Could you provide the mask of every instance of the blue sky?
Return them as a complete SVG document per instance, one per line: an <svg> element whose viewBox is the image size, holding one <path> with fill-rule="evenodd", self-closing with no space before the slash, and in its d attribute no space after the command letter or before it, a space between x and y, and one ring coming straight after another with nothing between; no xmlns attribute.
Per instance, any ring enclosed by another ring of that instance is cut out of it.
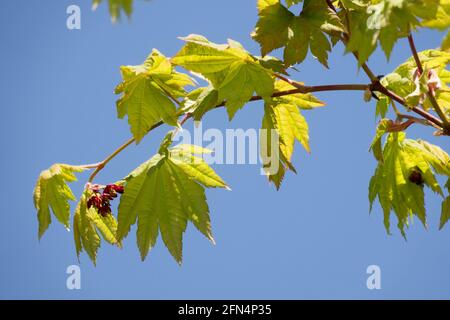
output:
<svg viewBox="0 0 450 320"><path fill-rule="evenodd" d="M122 250L102 244L97 268L93 266L84 254L81 259L82 290L66 290L67 266L77 264L72 235L55 222L41 241L37 241L37 222L31 196L39 172L56 162L79 164L98 162L130 136L126 121L116 119L113 89L120 80L119 65L140 64L154 47L170 57L183 45L176 37L194 33L202 34L216 42L225 42L228 37L238 40L251 52L258 54L258 46L249 36L256 21L255 0L136 1L132 20L112 25L104 3L94 14L89 0L54 1L18 0L0 2L0 55L2 106L0 125L2 188L0 206L3 221L0 225L0 298L86 298L189 299L246 298L262 299L355 298L368 299L391 298L450 298L450 230L437 231L441 199L428 193L427 204L430 228L427 232L417 220L409 229L406 243L395 229L392 236L386 235L379 206L369 216L367 194L368 183L376 164L367 150L375 130L374 103L364 103L361 92L324 93L317 96L328 103L326 108L304 113L310 125L312 155L307 155L298 145L293 160L300 174L289 174L279 193L260 174L257 165L218 165L214 168L232 186L233 191L207 190L217 246L213 246L191 227L187 230L184 243L184 264L180 267L172 259L160 240L145 262L140 261L133 232L127 239ZM344 56L342 47L338 46L330 58L330 70L326 70L310 56L293 77L308 84L367 83L367 78L357 70L352 55ZM167 127L156 131L115 159L98 178L100 182L116 181L155 153ZM259 128L262 117L262 103L252 103L238 113L234 121L228 122L225 110L214 111L205 118L203 128ZM402 40L396 48L389 63L380 52L371 58L370 64L377 74L386 74L410 56L406 42ZM66 7L72 4L80 5L82 12L82 30L69 31L66 27ZM379 265L382 273L382 290L368 290L366 268L371 264ZM442 37L439 33L426 31L416 35L419 50L438 46ZM409 137L424 137L448 150L450 146L446 138L431 138L432 129L411 129ZM79 196L88 174L81 174L79 182L72 185L75 193Z"/></svg>

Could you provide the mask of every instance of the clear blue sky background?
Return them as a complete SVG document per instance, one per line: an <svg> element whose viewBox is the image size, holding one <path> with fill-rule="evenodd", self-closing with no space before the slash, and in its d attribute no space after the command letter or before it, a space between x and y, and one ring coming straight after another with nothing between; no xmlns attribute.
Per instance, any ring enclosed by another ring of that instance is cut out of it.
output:
<svg viewBox="0 0 450 320"><path fill-rule="evenodd" d="M427 201L430 228L426 232L417 220L410 228L406 243L394 228L394 236L388 236L384 229L379 205L369 216L367 194L368 183L376 164L367 150L375 129L374 103L364 104L361 93L329 93L318 95L329 104L326 108L305 113L311 129L312 154L308 155L298 147L294 159L299 175L289 174L281 191L276 192L259 173L259 167L254 165L220 165L214 167L232 187L233 191L212 190L207 192L217 246L213 246L190 226L184 242L184 262L181 268L176 264L160 241L144 263L140 262L133 232L125 242L123 251L104 244L100 252L98 265L95 269L85 255L81 256L82 291L66 290L66 267L77 263L72 236L61 225L54 223L39 244L37 237L37 222L31 196L39 172L55 162L81 164L99 161L130 136L127 122L116 119L113 88L120 80L119 65L141 63L154 46L169 56L175 54L182 44L176 37L198 32L217 42L225 42L228 37L240 41L253 53L258 53L258 46L249 36L256 21L255 0L170 0L136 1L132 20L112 25L104 3L94 14L89 0L17 0L0 2L0 91L2 96L0 130L2 182L0 208L2 219L0 226L0 298L177 298L181 299L214 298L298 299L303 298L450 298L450 229L437 230L441 199L429 194ZM346 83L364 83L368 80L357 71L353 57L344 55L339 45L330 59L330 72L310 57L294 77L310 84ZM164 128L147 137L138 147L132 147L114 161L99 177L99 182L115 181L155 153L161 137L168 129ZM227 122L225 110L216 111L205 117L204 128L259 128L262 116L262 104L253 102L240 112L233 123ZM410 55L404 40L395 49L389 64L379 52L369 63L378 74L386 74ZM81 5L82 13L82 31L66 30L66 7L71 4ZM366 287L366 267L372 264L380 265L382 272L382 290L369 291ZM442 34L424 32L416 36L419 49L438 47ZM88 174L81 174L79 183L73 184L74 192L79 196ZM431 129L412 129L409 136L431 135ZM449 150L448 139L428 138Z"/></svg>

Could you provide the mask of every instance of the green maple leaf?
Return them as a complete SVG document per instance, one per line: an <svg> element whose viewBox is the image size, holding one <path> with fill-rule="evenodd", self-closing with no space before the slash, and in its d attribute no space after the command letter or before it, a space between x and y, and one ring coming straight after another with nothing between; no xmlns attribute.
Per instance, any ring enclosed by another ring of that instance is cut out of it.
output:
<svg viewBox="0 0 450 320"><path fill-rule="evenodd" d="M124 118L127 114L132 134L138 144L152 127L161 120L170 125L177 126L177 111L174 102L177 98L184 97L186 94L184 87L188 85L193 85L192 80L186 75L175 71L173 66L168 59L155 49L142 65L134 66L121 66L123 82L117 86L115 93L123 95L117 102L118 118Z"/></svg>
<svg viewBox="0 0 450 320"><path fill-rule="evenodd" d="M39 225L38 237L41 238L51 223L51 219L50 208L57 220L69 230L70 206L69 201L73 201L76 199L70 188L67 184L67 182L73 182L77 180L74 173L85 171L82 167L73 166L64 164L55 164L47 170L43 171L39 177L34 190L34 205L37 210L37 214Z"/></svg>
<svg viewBox="0 0 450 320"><path fill-rule="evenodd" d="M375 50L379 42L387 58L389 58L393 48L398 39L408 36L411 30L426 22L435 19L438 13L439 4L439 0L357 0L346 0L342 2L348 10L348 16L351 23L349 32L350 38L347 47L347 51L357 51L359 54L359 60L360 64L364 63Z"/></svg>
<svg viewBox="0 0 450 320"><path fill-rule="evenodd" d="M215 89L211 86L204 88L199 92L197 96L191 105L190 111L193 115L194 121L200 121L204 115L204 114L213 109L219 104L219 94L217 89Z"/></svg>
<svg viewBox="0 0 450 320"><path fill-rule="evenodd" d="M294 94L286 96L274 98L271 103L266 103L264 117L262 122L261 141L263 141L260 148L263 161L263 168L270 181L279 189L287 169L296 172L291 162L295 141L300 142L307 152L310 152L309 137L309 128L306 120L300 112L300 109L307 110L323 106L325 104L311 94ZM274 150L278 153L278 170L272 173L270 160ZM283 81L276 81L276 89L279 91L294 89L291 85ZM276 130L276 135L271 135L271 130Z"/></svg>
<svg viewBox="0 0 450 320"><path fill-rule="evenodd" d="M448 32L444 38L441 44L441 50L445 51L449 51L450 47L450 32Z"/></svg>
<svg viewBox="0 0 450 320"><path fill-rule="evenodd" d="M450 25L450 0L440 0L439 6L437 9L436 15L424 20L421 24L422 26L443 31L447 29Z"/></svg>
<svg viewBox="0 0 450 320"><path fill-rule="evenodd" d="M447 196L444 200L442 204L442 211L440 220L440 224L439 229L441 230L450 219L450 196ZM450 194L450 179L448 179L446 185L447 190ZM450 166L450 161L449 164Z"/></svg>
<svg viewBox="0 0 450 320"><path fill-rule="evenodd" d="M378 198L384 213L384 224L389 234L390 230L390 214L393 210L398 220L398 227L404 237L405 235L405 226L409 226L409 220L415 214L426 227L426 213L424 197L424 186L428 187L435 192L442 195L442 190L435 177L435 173L450 176L449 156L440 148L423 141L418 141L407 139L402 131L401 133L390 133L383 149L383 161L379 161L375 173L370 182L369 191L369 197L371 208L376 198ZM419 176L422 181L415 181L411 179L412 175Z"/></svg>
<svg viewBox="0 0 450 320"><path fill-rule="evenodd" d="M237 111L245 105L255 92L266 100L269 101L274 90L274 82L272 74L272 70L264 67L258 58L251 55L238 43L230 39L227 45L220 45L210 42L204 37L197 35L191 35L183 39L188 42L177 55L171 60L174 64L179 65L190 71L200 74L211 82L212 86L218 91L218 101L226 101L226 107L231 121Z"/></svg>
<svg viewBox="0 0 450 320"><path fill-rule="evenodd" d="M277 0L258 0L259 19L252 36L261 46L262 56L278 48L285 47L284 54L284 60L287 66L302 62L305 59L309 49L314 57L316 57L324 66L328 67L328 54L331 50L331 44L326 35L335 35L343 31L342 26L337 15L330 9L325 1L319 1L305 0L300 15L296 16ZM291 1L288 5L293 5Z"/></svg>
<svg viewBox="0 0 450 320"><path fill-rule="evenodd" d="M377 30L372 30L367 27L367 21L369 16L366 10L362 10L359 8L352 10L348 10L348 17L351 22L350 31L349 29L350 35L346 48L346 52L358 52L358 60L360 64L364 63L371 55L375 51L376 47L377 39Z"/></svg>
<svg viewBox="0 0 450 320"><path fill-rule="evenodd" d="M130 15L131 16L133 9L133 0L108 0L109 13L113 22L119 21L122 13L123 11L129 19ZM102 0L93 0L93 10L96 10L99 5L104 1Z"/></svg>
<svg viewBox="0 0 450 320"><path fill-rule="evenodd" d="M100 234L107 243L121 247L121 242L116 238L117 228L117 221L113 215L109 214L103 218L95 207L87 208L87 200L95 194L89 190L85 190L82 195L75 211L73 219L74 238L77 256L84 250L95 265L96 263L97 253L101 243Z"/></svg>
<svg viewBox="0 0 450 320"><path fill-rule="evenodd" d="M168 150L172 138L168 138L162 145L158 154L132 172L126 179L125 192L122 197L119 207L117 236L120 241L128 234L131 226L137 222L137 240L142 259L145 259L149 251L155 244L159 233L172 256L179 264L182 260L182 238L187 226L188 221L192 222L197 229L213 242L208 206L205 197L204 187L213 188L227 188L226 183L200 158L194 155L204 153L209 151L199 147L182 145Z"/></svg>
<svg viewBox="0 0 450 320"><path fill-rule="evenodd" d="M383 161L382 141L382 137L387 133L389 128L393 123L393 121L389 119L381 119L377 127L376 134L373 140L369 149L369 150L373 152L375 159L379 161Z"/></svg>
<svg viewBox="0 0 450 320"><path fill-rule="evenodd" d="M443 201L442 206L442 212L441 216L439 229L441 230L443 228L450 218L450 196L449 196Z"/></svg>
<svg viewBox="0 0 450 320"><path fill-rule="evenodd" d="M277 0L258 0L258 6L259 18L252 36L261 46L261 52L263 56L276 49L285 46L289 38L289 28L295 15Z"/></svg>

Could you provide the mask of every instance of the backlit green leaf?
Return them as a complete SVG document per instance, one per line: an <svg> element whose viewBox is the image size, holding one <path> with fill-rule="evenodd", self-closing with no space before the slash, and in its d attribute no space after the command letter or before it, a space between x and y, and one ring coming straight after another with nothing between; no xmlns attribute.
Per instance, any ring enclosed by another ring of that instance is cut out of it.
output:
<svg viewBox="0 0 450 320"><path fill-rule="evenodd" d="M209 80L218 93L218 101L226 101L226 105L230 120L232 119L237 111L245 105L255 92L266 100L269 101L274 89L274 82L272 74L272 70L263 67L259 59L251 55L238 43L231 40L225 45L220 45L210 42L204 37L197 35L191 35L182 39L188 42L183 48L172 60L172 62L183 67L188 70L200 74Z"/></svg>
<svg viewBox="0 0 450 320"><path fill-rule="evenodd" d="M142 260L146 257L149 251L156 243L157 238L159 233L169 251L179 264L182 260L182 237L189 221L210 240L214 241L212 237L208 207L203 186L208 187L216 187L227 188L226 184L202 159L192 154L208 152L199 147L182 145L171 149L161 148L158 154L131 173L126 179L125 192L121 199L119 207L117 236L120 241L128 234L131 226L137 222L137 240Z"/></svg>
<svg viewBox="0 0 450 320"><path fill-rule="evenodd" d="M264 164L263 167L270 181L274 182L277 188L279 188L283 179L287 169L295 171L291 163L292 153L293 155L295 141L300 142L307 152L310 152L309 137L309 129L306 120L300 112L300 108L306 110L323 106L325 104L311 94L294 94L275 98L274 97L272 103L265 105L265 113L262 124L261 141L261 155ZM278 148L279 158L278 170L272 171L269 161L272 154ZM283 81L276 81L276 87L277 91L281 91L293 89L291 85ZM276 135L271 134L271 130L276 130Z"/></svg>
<svg viewBox="0 0 450 320"><path fill-rule="evenodd" d="M83 193L78 204L73 219L74 237L77 255L79 257L80 253L84 250L95 265L96 263L98 249L100 248L101 242L100 236L109 243L121 247L121 244L116 235L117 231L117 221L113 215L101 216L95 207L87 208L87 201L94 193L87 188Z"/></svg>
<svg viewBox="0 0 450 320"><path fill-rule="evenodd" d="M69 230L70 208L69 201L73 201L76 199L66 182L73 182L77 180L74 173L83 171L83 167L72 166L64 164L56 164L41 173L34 190L34 205L37 210L37 214L39 225L39 230L38 235L40 239L47 229L51 222L50 208L57 220Z"/></svg>
<svg viewBox="0 0 450 320"><path fill-rule="evenodd" d="M277 0L258 0L259 18L255 30L252 35L254 39L260 43L262 54L265 55L273 50L281 47L285 47L284 54L284 60L287 66L300 63L305 59L309 49L314 57L318 59L324 66L328 67L328 54L331 50L331 43L325 34L337 34L343 31L341 23L334 11L330 9L325 1L319 1L305 0L301 12L297 17ZM288 6L293 4L291 1Z"/></svg>
<svg viewBox="0 0 450 320"><path fill-rule="evenodd" d="M116 94L122 94L121 98L117 101L118 118L122 118L127 115L131 130L138 144L141 140L153 126L161 120L170 125L177 126L177 120L176 107L174 103L175 99L186 96L184 87L188 85L193 85L192 80L186 75L175 71L169 60L157 51L155 49L152 53L142 65L134 66L125 66L121 67L123 82L116 89Z"/></svg>
<svg viewBox="0 0 450 320"><path fill-rule="evenodd" d="M450 175L450 168L448 160L448 155L441 149L423 141L418 141L406 139L404 132L399 133L390 133L383 150L383 162L379 162L374 175L370 181L369 192L369 198L371 206L377 197L384 211L384 220L387 231L390 232L390 214L393 210L398 220L398 227L404 237L405 235L405 226L408 226L411 218L415 214L426 227L426 213L424 197L424 185L436 192L442 195L442 190L435 177L435 173Z"/></svg>

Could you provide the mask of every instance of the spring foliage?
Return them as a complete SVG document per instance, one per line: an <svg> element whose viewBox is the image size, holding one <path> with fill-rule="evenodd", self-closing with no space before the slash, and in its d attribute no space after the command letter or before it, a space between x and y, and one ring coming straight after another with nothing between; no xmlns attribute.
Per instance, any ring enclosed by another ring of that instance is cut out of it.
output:
<svg viewBox="0 0 450 320"><path fill-rule="evenodd" d="M226 184L201 157L210 151L194 145L171 146L174 134L189 117L198 120L214 108L225 107L230 121L251 101L264 100L263 129L274 129L278 136L261 138L268 143L261 146L263 159L274 146L278 151L279 170L273 173L264 167L268 179L279 189L288 170L294 171L293 152L296 140L310 153L308 124L303 114L326 105L312 93L337 89L336 86L309 87L288 77L292 67L298 68L309 54L327 68L328 58L337 42L343 43L346 52L355 55L356 66L368 74L370 83L362 86L366 102L375 99L374 114L380 120L370 147L378 164L369 185L369 200L371 209L377 199L380 204L386 229L390 233L391 215L396 216L398 228L403 236L414 215L427 227L425 192L427 188L442 198L441 229L450 218L450 156L441 148L422 140L413 140L406 137L406 131L412 125L425 125L434 129L437 136L450 136L450 73L446 68L450 60L450 35L445 36L440 48L416 52L411 35L422 27L446 31L450 25L450 0L342 0L338 1L316 0L257 0L257 9L259 17L251 37L260 44L261 54L251 54L238 42L230 40L223 44L216 44L199 35L190 35L180 39L185 43L174 57L166 57L155 48L141 65L120 67L123 80L116 88L118 118L127 119L134 142L138 143L154 128L164 124L172 128L161 144L156 154L117 183L125 188L116 213L101 216L96 208L87 205L96 190L106 187L91 182L96 175L121 149L99 165L81 166L57 164L42 173L35 188L34 199L39 225L39 239L51 223L51 214L68 229L70 225L70 201L76 200L67 183L76 180L75 174L90 169L97 169L82 194L74 213L72 224L77 255L84 250L94 263L102 240L119 248L133 225L137 225L137 245L143 260L155 245L159 236L177 263L182 261L183 235L189 222L214 244L211 226L210 212L205 193L206 188L229 188ZM412 57L384 77L375 78L366 62L378 47L389 57L398 42L409 40ZM133 0L108 0L112 20L117 20L121 14L131 15ZM208 85L199 87L193 77L202 78ZM277 48L280 57L268 56ZM94 0L94 7L100 4L102 0Z"/></svg>

